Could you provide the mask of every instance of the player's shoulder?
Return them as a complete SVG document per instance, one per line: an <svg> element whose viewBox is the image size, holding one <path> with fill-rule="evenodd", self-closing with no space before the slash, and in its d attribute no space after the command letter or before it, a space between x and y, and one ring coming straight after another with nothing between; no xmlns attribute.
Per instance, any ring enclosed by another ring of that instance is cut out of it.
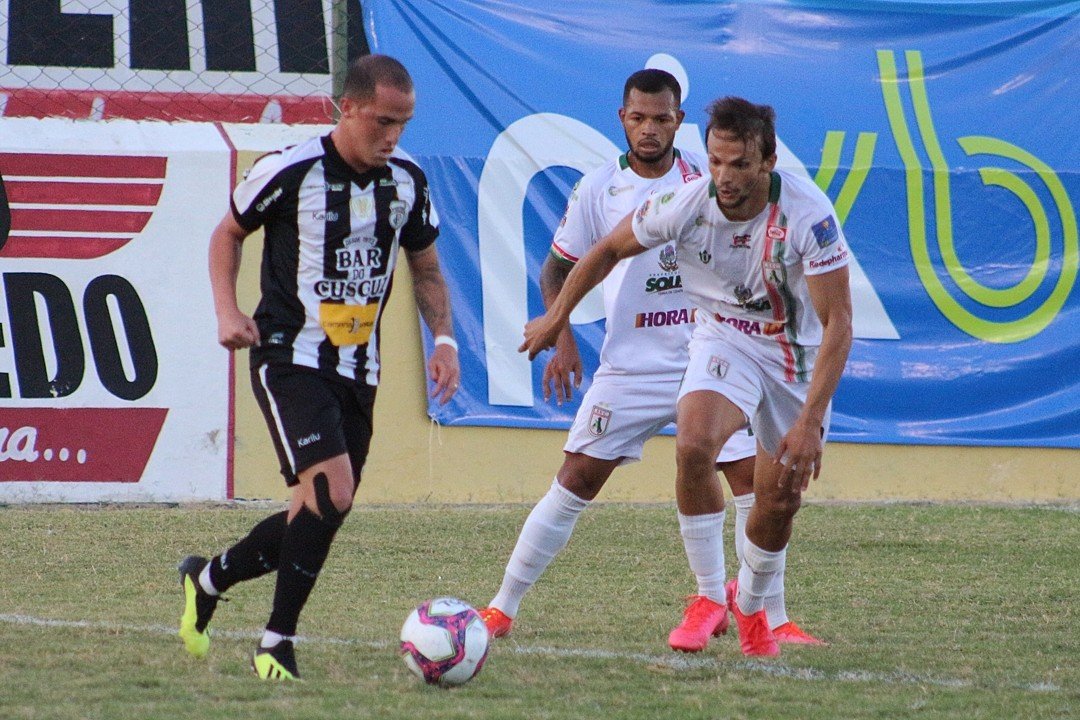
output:
<svg viewBox="0 0 1080 720"><path fill-rule="evenodd" d="M326 154L320 137L313 137L295 145L291 145L281 149L267 153L256 159L252 166L245 174L245 180L268 180L295 166L308 164L319 159Z"/></svg>
<svg viewBox="0 0 1080 720"><path fill-rule="evenodd" d="M589 194L599 191L605 191L623 170L625 154L617 158L611 159L584 173L575 186L579 194Z"/></svg>
<svg viewBox="0 0 1080 720"><path fill-rule="evenodd" d="M812 222L820 220L822 216L834 213L833 204L826 194L808 177L785 170L776 170L780 183L780 204L790 221L804 217Z"/></svg>
<svg viewBox="0 0 1080 720"><path fill-rule="evenodd" d="M420 165L414 157L397 146L389 159L388 163L396 182L415 185L419 187L425 187L428 183L426 175Z"/></svg>

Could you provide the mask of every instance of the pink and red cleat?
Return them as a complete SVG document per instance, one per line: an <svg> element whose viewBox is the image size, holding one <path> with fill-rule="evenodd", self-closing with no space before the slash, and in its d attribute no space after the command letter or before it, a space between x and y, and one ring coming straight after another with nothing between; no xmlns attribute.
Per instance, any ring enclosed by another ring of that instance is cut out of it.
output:
<svg viewBox="0 0 1080 720"><path fill-rule="evenodd" d="M513 619L508 616L496 607L486 607L478 610L479 613L487 628L490 637L494 638L498 638L506 636L510 634L513 624Z"/></svg>
<svg viewBox="0 0 1080 720"><path fill-rule="evenodd" d="M702 595L695 595L688 598L689 602L684 614L682 623L669 633L669 645L674 650L685 652L699 652L706 647L711 637L717 637L726 633L729 623L726 605L714 601Z"/></svg>
<svg viewBox="0 0 1080 720"><path fill-rule="evenodd" d="M772 632L779 644L790 644L824 646L828 644L824 641L815 637L801 628L793 621L789 621L775 628L772 628Z"/></svg>
<svg viewBox="0 0 1080 720"><path fill-rule="evenodd" d="M733 578L726 586L728 604L734 616L738 630L741 649L744 655L758 657L771 657L779 655L780 651L776 636L770 628L765 611L762 609L749 615L743 614L736 603L737 589L737 579Z"/></svg>

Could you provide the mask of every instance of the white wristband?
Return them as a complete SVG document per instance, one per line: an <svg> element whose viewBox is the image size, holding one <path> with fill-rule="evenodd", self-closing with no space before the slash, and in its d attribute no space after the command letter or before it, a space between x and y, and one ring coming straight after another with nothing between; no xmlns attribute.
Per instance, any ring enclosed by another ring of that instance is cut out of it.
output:
<svg viewBox="0 0 1080 720"><path fill-rule="evenodd" d="M452 348L455 352L458 351L458 345L456 341L452 336L446 335L437 335L434 339L434 346L442 345L446 345Z"/></svg>

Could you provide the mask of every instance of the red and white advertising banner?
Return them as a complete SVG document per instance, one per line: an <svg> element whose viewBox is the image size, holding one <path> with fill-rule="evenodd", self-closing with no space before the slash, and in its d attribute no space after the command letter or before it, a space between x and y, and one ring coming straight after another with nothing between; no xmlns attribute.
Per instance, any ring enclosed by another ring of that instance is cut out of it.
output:
<svg viewBox="0 0 1080 720"><path fill-rule="evenodd" d="M0 170L6 219L0 235L0 502L192 501L228 498L229 421L229 355L218 346L207 268L207 246L212 229L226 211L232 176L230 149L215 125L115 121L100 123L52 119L0 118Z"/></svg>

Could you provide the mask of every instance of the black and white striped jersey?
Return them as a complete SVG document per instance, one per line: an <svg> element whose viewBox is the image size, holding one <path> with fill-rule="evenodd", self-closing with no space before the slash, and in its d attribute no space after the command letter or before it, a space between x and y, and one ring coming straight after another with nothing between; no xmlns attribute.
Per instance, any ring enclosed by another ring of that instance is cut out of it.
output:
<svg viewBox="0 0 1080 720"><path fill-rule="evenodd" d="M379 322L390 291L399 247L415 252L429 246L438 235L438 216L430 202L427 178L417 165L395 152L388 165L359 174L344 161L327 135L268 155L258 160L232 194L232 211L238 223L248 232L263 226L265 234L260 283L262 298L253 316L260 330L260 343L250 352L253 366L266 362L295 364L337 373L366 385L377 385L379 376Z"/></svg>

